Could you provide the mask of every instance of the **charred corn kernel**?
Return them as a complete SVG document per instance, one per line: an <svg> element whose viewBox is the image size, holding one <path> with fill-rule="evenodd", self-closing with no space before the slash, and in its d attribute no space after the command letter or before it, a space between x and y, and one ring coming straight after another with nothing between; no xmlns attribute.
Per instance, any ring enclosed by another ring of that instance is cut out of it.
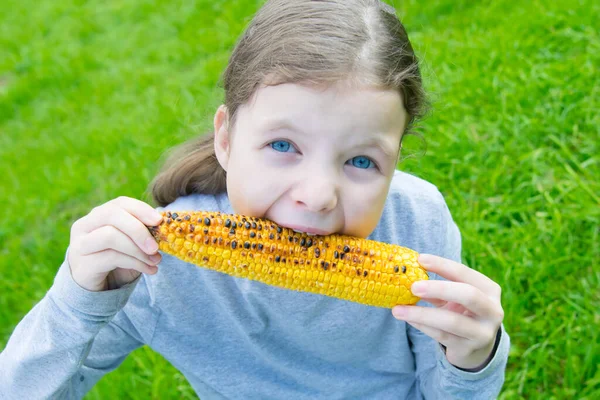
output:
<svg viewBox="0 0 600 400"><path fill-rule="evenodd" d="M415 304L419 299L410 292L410 286L416 281L429 279L427 274L417 261L418 253L405 247L337 234L326 236L303 234L278 225L269 220L240 215L201 211L175 212L163 212L163 220L158 226L149 228L158 243L161 251L196 265L237 277L255 280L286 289L325 295L372 306L390 308L394 306Z"/></svg>

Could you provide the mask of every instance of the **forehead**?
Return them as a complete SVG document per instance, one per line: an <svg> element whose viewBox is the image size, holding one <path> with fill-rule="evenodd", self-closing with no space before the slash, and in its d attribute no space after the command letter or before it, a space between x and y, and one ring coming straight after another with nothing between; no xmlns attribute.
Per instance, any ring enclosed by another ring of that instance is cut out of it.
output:
<svg viewBox="0 0 600 400"><path fill-rule="evenodd" d="M245 105L240 108L240 117L252 125L264 125L280 120L291 120L296 124L300 124L309 130L333 130L348 129L364 131L403 131L408 117L401 97L397 91L371 87L359 87L342 84L325 86L313 86L287 83L273 86L265 86L258 89L251 100Z"/></svg>

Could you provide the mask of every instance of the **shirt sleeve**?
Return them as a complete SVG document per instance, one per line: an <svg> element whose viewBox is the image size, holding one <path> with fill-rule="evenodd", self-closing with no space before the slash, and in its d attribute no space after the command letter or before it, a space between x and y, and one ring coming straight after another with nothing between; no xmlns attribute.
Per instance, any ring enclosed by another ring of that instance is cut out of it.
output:
<svg viewBox="0 0 600 400"><path fill-rule="evenodd" d="M504 382L505 370L509 352L510 339L503 326L499 331L499 337L492 357L484 368L476 372L469 372L453 366L447 359L441 345L432 338L406 323L411 349L415 356L418 389L425 399L490 399L497 398ZM449 210L444 203L440 226L440 235L442 240L438 247L438 251L432 253L461 263L461 237L459 229L451 218ZM444 279L436 274L430 273L430 279ZM431 303L423 302L418 305L432 307Z"/></svg>
<svg viewBox="0 0 600 400"><path fill-rule="evenodd" d="M103 375L115 369L130 352L143 344L141 337L122 310L138 283L140 278L117 289L99 292L88 291L79 286L72 278L66 256L52 286L46 294L20 322L13 332L5 348L0 354L0 399L81 399Z"/></svg>

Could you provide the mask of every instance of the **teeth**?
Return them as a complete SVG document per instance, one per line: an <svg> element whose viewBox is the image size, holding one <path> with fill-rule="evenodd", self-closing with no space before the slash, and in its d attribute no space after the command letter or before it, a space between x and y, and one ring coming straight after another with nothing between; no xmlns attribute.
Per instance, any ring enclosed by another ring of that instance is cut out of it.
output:
<svg viewBox="0 0 600 400"><path fill-rule="evenodd" d="M311 233L309 233L293 229L293 231L300 233L303 233L310 236L315 236L315 234Z"/></svg>

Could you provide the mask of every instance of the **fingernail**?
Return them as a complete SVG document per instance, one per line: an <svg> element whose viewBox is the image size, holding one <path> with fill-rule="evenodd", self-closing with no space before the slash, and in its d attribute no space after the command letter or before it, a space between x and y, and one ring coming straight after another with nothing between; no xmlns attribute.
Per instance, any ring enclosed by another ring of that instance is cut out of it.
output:
<svg viewBox="0 0 600 400"><path fill-rule="evenodd" d="M153 253L157 251L158 250L158 246L157 242L153 239L151 238L147 238L145 242L145 246L146 248L149 253Z"/></svg>
<svg viewBox="0 0 600 400"><path fill-rule="evenodd" d="M426 283L419 281L420 282L416 282L411 285L411 290L413 294L417 295L421 295L425 294L426 290Z"/></svg>
<svg viewBox="0 0 600 400"><path fill-rule="evenodd" d="M152 214L152 220L159 222L161 221L163 217L160 213L156 212Z"/></svg>
<svg viewBox="0 0 600 400"><path fill-rule="evenodd" d="M418 258L418 262L423 265L430 265L434 264L435 260L434 256L427 254L420 254Z"/></svg>
<svg viewBox="0 0 600 400"><path fill-rule="evenodd" d="M397 318L402 318L406 316L407 314L407 309L404 307L394 307L392 311L393 315Z"/></svg>
<svg viewBox="0 0 600 400"><path fill-rule="evenodd" d="M152 262L152 263L156 264L156 263L160 262L161 258L160 254L153 254L155 255L151 255L149 258Z"/></svg>

